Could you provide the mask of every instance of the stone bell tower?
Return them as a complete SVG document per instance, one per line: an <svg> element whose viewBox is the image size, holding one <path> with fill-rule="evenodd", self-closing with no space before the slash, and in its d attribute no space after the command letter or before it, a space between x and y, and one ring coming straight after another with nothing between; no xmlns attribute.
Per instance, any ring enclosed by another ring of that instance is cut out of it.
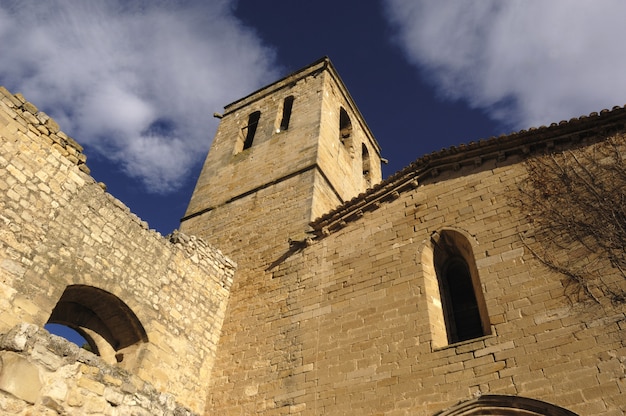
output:
<svg viewBox="0 0 626 416"><path fill-rule="evenodd" d="M181 222L181 231L202 237L229 255L242 266L261 265L285 251L289 239L303 239L309 222L357 195L381 180L380 148L329 59L324 58L225 107L218 129L185 215Z"/></svg>

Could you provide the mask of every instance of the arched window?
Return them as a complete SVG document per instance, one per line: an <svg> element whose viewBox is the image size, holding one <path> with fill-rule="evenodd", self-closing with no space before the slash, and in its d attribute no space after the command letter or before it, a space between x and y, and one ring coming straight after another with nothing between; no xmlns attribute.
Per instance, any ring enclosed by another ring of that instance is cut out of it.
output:
<svg viewBox="0 0 626 416"><path fill-rule="evenodd" d="M439 233L434 233L431 238L433 245L433 257L434 269L438 282L440 299L447 336L448 344L464 341L480 337L490 333L490 327L485 303L470 243L461 233L451 230L444 230Z"/></svg>
<svg viewBox="0 0 626 416"><path fill-rule="evenodd" d="M519 396L495 395L482 395L480 397L459 403L448 409L437 413L438 416L467 416L490 415L513 416L578 416L574 413L561 407L546 402Z"/></svg>
<svg viewBox="0 0 626 416"><path fill-rule="evenodd" d="M295 99L292 95L284 99L283 103L281 123L280 124L279 130L282 131L288 130L292 111L293 103Z"/></svg>
<svg viewBox="0 0 626 416"><path fill-rule="evenodd" d="M366 145L362 142L362 165L363 177L365 180L368 187L371 185L371 168L370 161L369 152Z"/></svg>
<svg viewBox="0 0 626 416"><path fill-rule="evenodd" d="M261 113L260 111L255 111L249 115L247 127L246 125L242 130L245 131L245 139L243 145L243 150L250 148L252 145L254 138L258 125L260 119Z"/></svg>
<svg viewBox="0 0 626 416"><path fill-rule="evenodd" d="M352 124L349 116L345 109L342 106L340 109L340 118L339 123L340 139L343 144L346 145L348 140L352 134Z"/></svg>
<svg viewBox="0 0 626 416"><path fill-rule="evenodd" d="M101 289L85 285L71 285L66 288L52 312L47 324L58 324L66 326L78 332L87 342L92 352L101 355L103 347L111 349L117 353L123 349L148 340L145 330L137 317L129 307L115 295ZM123 360L122 354L117 354L116 358L118 362Z"/></svg>
<svg viewBox="0 0 626 416"><path fill-rule="evenodd" d="M479 337L485 335L483 329L480 315L469 268L465 260L459 256L455 256L448 259L442 266L439 278L443 300L443 305L449 342L453 343Z"/></svg>

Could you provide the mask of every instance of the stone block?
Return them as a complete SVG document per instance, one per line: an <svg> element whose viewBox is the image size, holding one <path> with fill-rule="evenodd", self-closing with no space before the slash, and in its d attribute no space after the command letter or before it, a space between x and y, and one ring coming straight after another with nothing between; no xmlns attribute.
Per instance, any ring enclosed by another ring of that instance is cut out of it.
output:
<svg viewBox="0 0 626 416"><path fill-rule="evenodd" d="M24 323L22 323L12 328L9 332L0 337L0 349L15 351L23 351L26 347L28 341L33 335L37 333L38 329L35 325Z"/></svg>
<svg viewBox="0 0 626 416"><path fill-rule="evenodd" d="M38 400L40 395L42 385L39 371L37 367L19 354L9 351L0 351L0 390L7 392L20 399L32 404Z"/></svg>

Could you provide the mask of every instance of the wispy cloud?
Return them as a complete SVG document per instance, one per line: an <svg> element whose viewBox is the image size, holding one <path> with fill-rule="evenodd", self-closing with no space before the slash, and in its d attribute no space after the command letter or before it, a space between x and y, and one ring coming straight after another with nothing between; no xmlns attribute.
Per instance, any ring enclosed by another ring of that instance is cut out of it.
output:
<svg viewBox="0 0 626 416"><path fill-rule="evenodd" d="M506 0L459 1L455 0L386 0L388 17L395 29L398 41L410 62L420 69L446 98L466 100L473 107L486 110L491 117L512 128L527 128L586 114L616 105L626 105L626 78L622 75L626 64L625 46L626 28L622 21L626 15L626 3L620 0Z"/></svg>
<svg viewBox="0 0 626 416"><path fill-rule="evenodd" d="M263 46L253 32L242 25L233 15L234 0L190 1L141 0L137 1L63 0L3 0L0 4L0 82L15 92L20 91L31 101L55 118L66 132L101 155L115 162L130 175L141 180L150 191L163 193L173 189L184 179L191 165L205 157L216 123L210 115L225 104L275 78L273 51Z"/></svg>

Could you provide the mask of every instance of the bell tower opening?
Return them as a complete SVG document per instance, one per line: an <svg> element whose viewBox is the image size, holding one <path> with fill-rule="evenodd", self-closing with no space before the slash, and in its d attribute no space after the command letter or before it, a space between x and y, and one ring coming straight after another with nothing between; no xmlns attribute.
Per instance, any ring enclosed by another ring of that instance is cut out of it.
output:
<svg viewBox="0 0 626 416"><path fill-rule="evenodd" d="M283 104L281 122L280 121L279 131L284 131L288 130L294 101L295 100L294 96L289 96L283 100Z"/></svg>
<svg viewBox="0 0 626 416"><path fill-rule="evenodd" d="M235 154L236 154L251 147L255 136L261 115L261 111L255 111L249 115L247 124L242 128L235 147Z"/></svg>
<svg viewBox="0 0 626 416"><path fill-rule="evenodd" d="M340 111L339 125L340 137L341 142L345 145L350 138L352 134L352 124L349 116L345 109L341 106Z"/></svg>

